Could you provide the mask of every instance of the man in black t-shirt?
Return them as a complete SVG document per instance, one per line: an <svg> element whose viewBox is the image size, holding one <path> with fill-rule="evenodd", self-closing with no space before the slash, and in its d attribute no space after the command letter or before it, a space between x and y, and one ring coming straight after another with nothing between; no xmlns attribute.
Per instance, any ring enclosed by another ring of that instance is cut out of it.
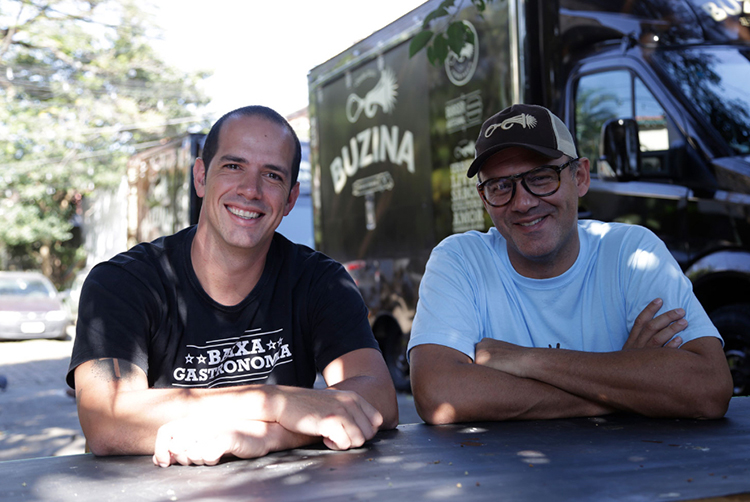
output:
<svg viewBox="0 0 750 502"><path fill-rule="evenodd" d="M355 285L341 265L309 248L291 243L275 231L283 217L291 211L299 194L300 143L288 123L277 113L265 107L245 107L229 113L218 120L207 136L202 157L194 165L195 189L203 201L198 224L173 235L139 245L92 269L82 290L76 339L67 382L76 389L79 417L90 449L97 455L152 454L155 464L216 464L224 454L247 459L321 440L335 450L360 446L380 429L396 427L398 416L394 387L367 320L367 310ZM327 389L311 389L318 370L325 378Z"/></svg>

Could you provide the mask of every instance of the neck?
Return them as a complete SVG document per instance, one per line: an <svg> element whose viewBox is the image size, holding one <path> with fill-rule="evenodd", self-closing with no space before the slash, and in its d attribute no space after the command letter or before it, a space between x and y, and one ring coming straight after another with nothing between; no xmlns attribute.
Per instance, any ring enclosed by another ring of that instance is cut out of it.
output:
<svg viewBox="0 0 750 502"><path fill-rule="evenodd" d="M518 274L531 279L548 279L562 275L574 265L578 257L580 250L580 242L577 232L571 237L571 241L562 249L547 255L531 257L518 255L514 253L508 247L508 254L511 264Z"/></svg>
<svg viewBox="0 0 750 502"><path fill-rule="evenodd" d="M245 299L257 284L261 277L263 272L270 243L263 250L251 250L217 245L216 240L209 239L206 230L199 225L191 246L191 260L194 271L202 287L211 298L220 304L228 306L236 305Z"/></svg>

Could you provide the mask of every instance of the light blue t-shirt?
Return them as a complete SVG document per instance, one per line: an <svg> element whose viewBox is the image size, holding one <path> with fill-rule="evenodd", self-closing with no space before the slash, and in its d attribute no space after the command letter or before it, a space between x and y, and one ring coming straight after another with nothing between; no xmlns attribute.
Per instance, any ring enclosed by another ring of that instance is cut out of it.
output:
<svg viewBox="0 0 750 502"><path fill-rule="evenodd" d="M560 276L547 279L532 279L519 275L510 263L505 240L494 227L485 233L473 231L448 237L433 250L420 286L418 305L408 349L421 344L441 344L455 349L474 359L476 344L483 338L492 338L527 347L554 347L591 352L607 352L621 350L637 317L653 299L662 298L664 303L660 313L680 307L685 309L689 327L678 334L686 342L704 336L720 336L692 291L692 286L661 240L646 228L633 225L585 220L579 222L580 252L575 264Z"/></svg>

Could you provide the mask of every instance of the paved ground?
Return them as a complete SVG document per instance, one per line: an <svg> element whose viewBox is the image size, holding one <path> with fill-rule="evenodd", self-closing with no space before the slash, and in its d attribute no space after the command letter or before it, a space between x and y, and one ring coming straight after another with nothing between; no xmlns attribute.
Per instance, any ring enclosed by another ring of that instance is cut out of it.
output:
<svg viewBox="0 0 750 502"><path fill-rule="evenodd" d="M7 379L7 388L0 392L0 460L5 460L84 453L84 439L78 421L75 400L66 394L65 376L73 341L41 340L29 340L16 342L0 341L0 374Z"/></svg>
<svg viewBox="0 0 750 502"><path fill-rule="evenodd" d="M0 341L0 376L7 378L7 389L0 391L0 461L49 456L66 455L83 453L85 443L79 423L74 399L66 394L67 386L64 381L73 341L41 340L29 340L16 342ZM416 413L411 395L402 394L398 398L401 423L422 422Z"/></svg>

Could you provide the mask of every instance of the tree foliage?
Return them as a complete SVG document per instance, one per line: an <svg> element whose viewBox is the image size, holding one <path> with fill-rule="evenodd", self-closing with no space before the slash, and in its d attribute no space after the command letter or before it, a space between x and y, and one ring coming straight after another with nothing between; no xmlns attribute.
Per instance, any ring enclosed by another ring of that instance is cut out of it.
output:
<svg viewBox="0 0 750 502"><path fill-rule="evenodd" d="M39 268L61 286L81 262L80 239L75 239L81 199L98 189L115 186L124 174L127 158L137 150L160 139L183 133L206 100L196 85L205 74L186 74L166 64L151 46L160 33L135 0L0 0L0 210L0 267Z"/></svg>
<svg viewBox="0 0 750 502"><path fill-rule="evenodd" d="M443 0L438 7L431 11L425 18L422 25L422 30L413 37L409 49L410 58L426 48L428 61L436 67L443 63L451 50L458 55L466 43L473 44L473 32L461 21L456 19L456 15L461 9L464 0L459 0L456 6L456 0ZM481 14L486 8L486 4L494 0L470 0ZM447 25L441 29L432 29L442 21L446 21L441 18L447 18Z"/></svg>

